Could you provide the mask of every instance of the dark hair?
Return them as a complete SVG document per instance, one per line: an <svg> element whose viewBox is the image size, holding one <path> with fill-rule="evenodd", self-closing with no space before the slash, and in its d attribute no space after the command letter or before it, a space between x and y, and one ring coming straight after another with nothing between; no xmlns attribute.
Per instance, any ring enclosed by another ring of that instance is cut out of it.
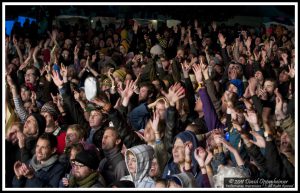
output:
<svg viewBox="0 0 300 193"><path fill-rule="evenodd" d="M121 149L123 145L123 141L120 135L119 134L118 130L114 127L106 127L104 132L107 130L111 130L112 131L116 134L116 138L121 140L122 141L118 144L118 148Z"/></svg>
<svg viewBox="0 0 300 193"><path fill-rule="evenodd" d="M26 68L25 72L29 70L34 70L34 74L36 77L40 77L40 73L39 69L34 66L30 66L26 67Z"/></svg>
<svg viewBox="0 0 300 193"><path fill-rule="evenodd" d="M154 85L150 82L142 82L139 86L140 88L145 87L149 88L148 89L148 95L149 97L152 93L151 99L154 100L155 100L156 96L156 90Z"/></svg>
<svg viewBox="0 0 300 193"><path fill-rule="evenodd" d="M57 147L57 142L58 144L57 140L56 136L55 136L51 133L44 133L38 138L41 139L49 141L50 148L52 149L56 147Z"/></svg>

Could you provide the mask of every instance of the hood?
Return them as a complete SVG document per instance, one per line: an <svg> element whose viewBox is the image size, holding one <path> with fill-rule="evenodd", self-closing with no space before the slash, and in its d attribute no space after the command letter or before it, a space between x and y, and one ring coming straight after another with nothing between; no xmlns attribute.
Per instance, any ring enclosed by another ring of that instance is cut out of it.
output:
<svg viewBox="0 0 300 193"><path fill-rule="evenodd" d="M199 143L197 139L195 134L193 132L189 131L185 131L181 132L175 136L173 144L174 145L176 139L178 138L182 140L183 142L184 143L188 141L191 141L193 145L192 151L191 156L192 154L192 165L193 173L196 174L196 172L198 169L198 163L195 158L194 156L194 152L195 150L199 145Z"/></svg>
<svg viewBox="0 0 300 193"><path fill-rule="evenodd" d="M174 180L176 182L181 184L182 188L192 188L196 187L196 184L194 176L193 177L192 173L188 172L186 172L177 174L171 176L170 179Z"/></svg>
<svg viewBox="0 0 300 193"><path fill-rule="evenodd" d="M242 90L244 89L243 82L239 79L232 79L234 80L230 80L230 83L234 85L236 88L237 86L238 92L239 99L241 96L242 96L244 91Z"/></svg>
<svg viewBox="0 0 300 193"><path fill-rule="evenodd" d="M144 145L141 145L135 146L129 149L127 149L125 159L126 165L128 169L128 152L130 152L135 156L137 165L136 169L136 173L135 176L132 176L132 174L130 174L132 178L135 183L140 183L143 179L144 177L148 176L149 171L151 167L153 156L154 158L154 150L151 146L143 144Z"/></svg>

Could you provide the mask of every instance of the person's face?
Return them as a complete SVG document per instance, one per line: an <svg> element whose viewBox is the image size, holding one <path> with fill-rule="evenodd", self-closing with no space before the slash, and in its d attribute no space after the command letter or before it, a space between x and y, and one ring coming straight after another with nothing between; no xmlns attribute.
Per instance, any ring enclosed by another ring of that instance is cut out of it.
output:
<svg viewBox="0 0 300 193"><path fill-rule="evenodd" d="M65 50L62 52L62 55L64 59L64 60L68 60L69 58L69 51Z"/></svg>
<svg viewBox="0 0 300 193"><path fill-rule="evenodd" d="M34 70L32 69L28 69L25 74L25 83L27 83L36 84L37 78L38 77L34 74Z"/></svg>
<svg viewBox="0 0 300 193"><path fill-rule="evenodd" d="M242 69L240 65L236 64L230 64L228 70L228 77L230 77L233 70L235 70L237 74L237 76L240 76L242 73Z"/></svg>
<svg viewBox="0 0 300 193"><path fill-rule="evenodd" d="M70 128L68 128L66 133L66 137L65 139L66 145L67 147L71 146L71 145L76 143L79 142L80 138L79 140L79 136L78 134L74 129Z"/></svg>
<svg viewBox="0 0 300 193"><path fill-rule="evenodd" d="M126 50L125 50L124 46L121 45L120 48L121 55L122 53L123 55L126 54Z"/></svg>
<svg viewBox="0 0 300 193"><path fill-rule="evenodd" d="M280 72L282 73L279 74L279 82L287 82L289 80L289 76L287 71L284 70Z"/></svg>
<svg viewBox="0 0 300 193"><path fill-rule="evenodd" d="M102 118L102 113L98 111L95 111L95 110L91 112L89 119L89 124L91 128L96 128L101 126L102 120L103 116Z"/></svg>
<svg viewBox="0 0 300 193"><path fill-rule="evenodd" d="M180 50L177 51L177 57L182 59L183 57L184 59L184 51L180 49Z"/></svg>
<svg viewBox="0 0 300 193"><path fill-rule="evenodd" d="M255 74L255 78L259 81L263 81L264 79L263 75L261 71L256 71Z"/></svg>
<svg viewBox="0 0 300 193"><path fill-rule="evenodd" d="M261 42L261 40L258 36L255 40L255 45L258 46Z"/></svg>
<svg viewBox="0 0 300 193"><path fill-rule="evenodd" d="M110 129L106 129L103 136L102 141L102 149L105 150L110 150L114 148L118 144L117 142L118 138L117 140L117 135L114 131Z"/></svg>
<svg viewBox="0 0 300 193"><path fill-rule="evenodd" d="M134 175L136 174L136 170L137 162L136 158L133 154L129 153L128 156L127 162L129 174L130 172L133 176Z"/></svg>
<svg viewBox="0 0 300 193"><path fill-rule="evenodd" d="M239 57L239 63L244 64L246 63L246 61L244 57Z"/></svg>
<svg viewBox="0 0 300 193"><path fill-rule="evenodd" d="M37 136L38 134L38 125L37 121L33 116L29 116L25 122L23 130L24 135L27 136Z"/></svg>
<svg viewBox="0 0 300 193"><path fill-rule="evenodd" d="M90 54L90 52L86 49L85 48L83 55L84 58L87 58Z"/></svg>
<svg viewBox="0 0 300 193"><path fill-rule="evenodd" d="M109 37L106 41L106 46L110 47L112 44L112 39L110 38Z"/></svg>
<svg viewBox="0 0 300 193"><path fill-rule="evenodd" d="M14 144L16 144L18 142L17 133L21 131L21 129L16 125L12 125L10 129L8 130L7 135L7 139L13 143Z"/></svg>
<svg viewBox="0 0 300 193"><path fill-rule="evenodd" d="M170 64L169 60L167 60L163 58L162 57L161 61L163 69L166 71L169 69Z"/></svg>
<svg viewBox="0 0 300 193"><path fill-rule="evenodd" d="M199 96L196 97L196 98L194 110L199 113L200 112L204 111L203 110L203 105L201 100Z"/></svg>
<svg viewBox="0 0 300 193"><path fill-rule="evenodd" d="M162 102L158 102L156 105L155 111L159 114L159 119L161 120L165 120L166 108L164 103Z"/></svg>
<svg viewBox="0 0 300 193"><path fill-rule="evenodd" d="M269 81L265 81L264 86L264 88L270 96L273 95L275 88L275 86L273 82Z"/></svg>
<svg viewBox="0 0 300 193"><path fill-rule="evenodd" d="M84 179L91 174L93 170L92 170L88 167L81 163L76 161L73 161L72 163L73 171L72 169L73 175L74 176L76 180L82 180Z"/></svg>
<svg viewBox="0 0 300 193"><path fill-rule="evenodd" d="M150 122L148 122L145 128L144 133L144 138L145 142L147 142L149 144L153 144L155 141L155 135L154 131L151 126Z"/></svg>
<svg viewBox="0 0 300 193"><path fill-rule="evenodd" d="M42 161L47 161L51 155L55 152L55 149L51 149L49 141L44 139L38 139L35 150L36 157L37 161L44 162Z"/></svg>
<svg viewBox="0 0 300 193"><path fill-rule="evenodd" d="M170 181L169 184L169 186L167 187L172 188L182 188L182 187L173 181Z"/></svg>
<svg viewBox="0 0 300 193"><path fill-rule="evenodd" d="M292 151L291 142L289 137L287 133L285 132L283 132L280 138L280 151L283 152L290 152Z"/></svg>
<svg viewBox="0 0 300 193"><path fill-rule="evenodd" d="M185 147L183 141L181 139L177 138L174 143L172 151L174 163L175 163L179 164L184 162L185 160Z"/></svg>
<svg viewBox="0 0 300 193"><path fill-rule="evenodd" d="M118 39L119 39L117 34L114 34L113 37L114 41L118 41Z"/></svg>
<svg viewBox="0 0 300 193"><path fill-rule="evenodd" d="M44 116L45 120L46 118L46 128L45 132L49 132L47 133L54 132L52 131L56 128L52 128L52 130L48 130L55 125L55 121L50 113L46 112L42 112L41 115Z"/></svg>
<svg viewBox="0 0 300 193"><path fill-rule="evenodd" d="M21 65L20 64L20 60L17 58L13 58L11 62L12 63L16 65L17 66Z"/></svg>
<svg viewBox="0 0 300 193"><path fill-rule="evenodd" d="M139 101L144 101L148 99L148 88L146 87L141 87L140 90L139 97Z"/></svg>
<svg viewBox="0 0 300 193"><path fill-rule="evenodd" d="M160 171L159 170L159 166L156 158L155 157L152 161L151 167L149 173L150 177L155 177L159 175Z"/></svg>
<svg viewBox="0 0 300 193"><path fill-rule="evenodd" d="M99 43L100 48L104 48L105 46L105 41L104 40L100 40Z"/></svg>
<svg viewBox="0 0 300 193"><path fill-rule="evenodd" d="M85 67L86 63L86 59L81 59L80 62L80 67L83 68Z"/></svg>
<svg viewBox="0 0 300 193"><path fill-rule="evenodd" d="M161 88L160 83L158 80L153 80L152 83L155 87L157 91L160 91Z"/></svg>
<svg viewBox="0 0 300 193"><path fill-rule="evenodd" d="M31 91L25 88L21 88L21 98L23 102L31 100Z"/></svg>
<svg viewBox="0 0 300 193"><path fill-rule="evenodd" d="M99 45L99 38L97 37L95 37L93 42L95 46L96 45Z"/></svg>

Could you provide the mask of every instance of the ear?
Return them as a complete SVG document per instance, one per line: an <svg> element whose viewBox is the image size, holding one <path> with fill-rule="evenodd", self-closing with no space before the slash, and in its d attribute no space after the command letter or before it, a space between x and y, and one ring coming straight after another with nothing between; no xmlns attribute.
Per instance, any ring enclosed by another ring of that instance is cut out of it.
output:
<svg viewBox="0 0 300 193"><path fill-rule="evenodd" d="M52 154L56 153L57 149L55 146L52 151Z"/></svg>
<svg viewBox="0 0 300 193"><path fill-rule="evenodd" d="M115 143L117 145L119 145L121 143L121 139L117 139Z"/></svg>

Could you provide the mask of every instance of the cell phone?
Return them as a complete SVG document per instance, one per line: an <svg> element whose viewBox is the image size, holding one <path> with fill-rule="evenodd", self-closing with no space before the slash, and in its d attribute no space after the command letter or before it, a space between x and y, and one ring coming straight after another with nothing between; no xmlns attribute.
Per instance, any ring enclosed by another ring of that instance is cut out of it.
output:
<svg viewBox="0 0 300 193"><path fill-rule="evenodd" d="M54 70L58 72L59 78L62 80L63 79L60 73L60 67L56 64L54 64L53 67Z"/></svg>
<svg viewBox="0 0 300 193"><path fill-rule="evenodd" d="M229 142L230 138L229 132L226 132L225 135L225 140Z"/></svg>

